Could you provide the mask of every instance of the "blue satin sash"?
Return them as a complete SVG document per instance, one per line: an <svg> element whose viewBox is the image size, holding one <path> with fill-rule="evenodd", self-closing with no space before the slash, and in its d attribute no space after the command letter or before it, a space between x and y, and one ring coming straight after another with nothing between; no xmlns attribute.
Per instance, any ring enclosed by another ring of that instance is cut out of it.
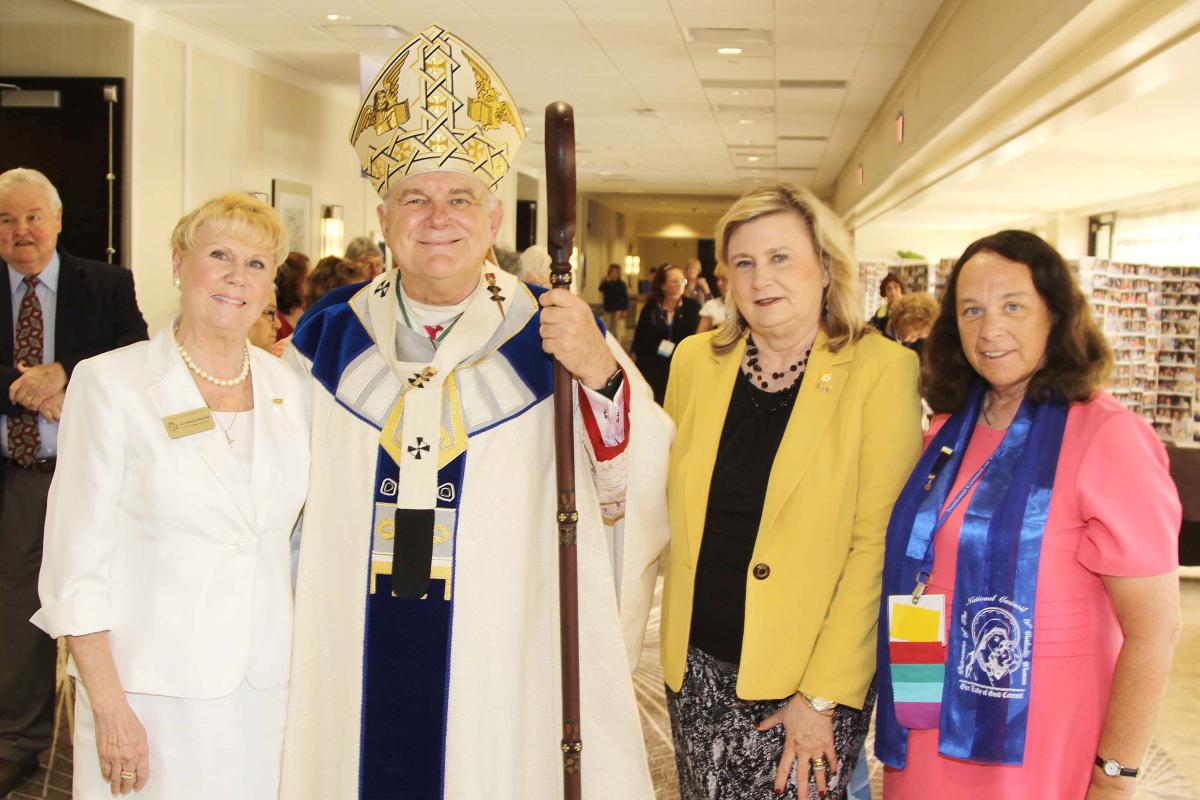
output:
<svg viewBox="0 0 1200 800"><path fill-rule="evenodd" d="M952 758L1001 765L1022 764L1028 715L1038 564L1069 405L1064 401L1038 403L1026 397L970 499L961 527L948 652L939 728L939 753ZM934 536L939 516L954 483L982 407L985 385L974 385L964 408L950 417L926 449L894 506L887 536L878 648L879 696L876 755L892 768L904 768L908 731L896 722L888 645L887 596L910 593L932 570ZM948 458L941 454L943 447L953 450Z"/></svg>

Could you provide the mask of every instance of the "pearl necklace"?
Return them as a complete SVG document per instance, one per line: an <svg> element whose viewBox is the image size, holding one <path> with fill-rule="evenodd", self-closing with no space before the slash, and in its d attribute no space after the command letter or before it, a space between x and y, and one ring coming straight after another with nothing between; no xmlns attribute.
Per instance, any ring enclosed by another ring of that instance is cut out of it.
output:
<svg viewBox="0 0 1200 800"><path fill-rule="evenodd" d="M250 367L250 359L247 346L243 345L243 361L241 371L236 377L229 379L218 378L200 367L180 343L176 336L177 328L172 334L176 349L189 369L199 377L217 386L230 387L242 384L249 375Z"/></svg>

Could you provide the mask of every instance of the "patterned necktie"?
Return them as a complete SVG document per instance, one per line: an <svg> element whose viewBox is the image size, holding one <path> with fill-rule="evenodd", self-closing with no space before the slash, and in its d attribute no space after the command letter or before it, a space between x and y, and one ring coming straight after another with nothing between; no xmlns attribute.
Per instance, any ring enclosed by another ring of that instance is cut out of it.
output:
<svg viewBox="0 0 1200 800"><path fill-rule="evenodd" d="M44 325L41 304L35 290L39 282L37 276L25 276L26 291L20 305L14 341L14 364L41 365L43 357ZM40 446L40 438L37 412L24 411L7 416L8 449L10 458L21 466L28 466L34 462Z"/></svg>

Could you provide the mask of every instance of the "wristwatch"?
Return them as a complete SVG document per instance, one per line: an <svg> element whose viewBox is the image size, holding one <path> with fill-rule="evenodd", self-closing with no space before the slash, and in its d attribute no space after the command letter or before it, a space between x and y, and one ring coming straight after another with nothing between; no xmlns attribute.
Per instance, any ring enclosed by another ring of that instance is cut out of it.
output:
<svg viewBox="0 0 1200 800"><path fill-rule="evenodd" d="M1140 769L1124 767L1117 761L1113 759L1105 759L1098 754L1095 760L1095 765L1101 768L1105 775L1109 777L1125 777L1134 778L1139 775Z"/></svg>
<svg viewBox="0 0 1200 800"><path fill-rule="evenodd" d="M617 370L611 375L603 386L595 390L609 400L614 400L618 391L621 387L624 376L623 369L618 365Z"/></svg>
<svg viewBox="0 0 1200 800"><path fill-rule="evenodd" d="M835 710L837 703L830 699L809 695L802 692L802 695L814 711L823 714L831 713Z"/></svg>

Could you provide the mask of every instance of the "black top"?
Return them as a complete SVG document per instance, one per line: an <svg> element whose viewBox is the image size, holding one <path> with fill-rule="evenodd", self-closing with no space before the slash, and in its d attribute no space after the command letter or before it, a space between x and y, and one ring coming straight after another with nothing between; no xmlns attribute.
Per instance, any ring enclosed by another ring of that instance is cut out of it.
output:
<svg viewBox="0 0 1200 800"><path fill-rule="evenodd" d="M672 356L658 355L658 349L662 340L666 339L676 344L696 332L698 326L700 305L690 298L683 297L676 308L672 323L668 326L665 309L653 301L647 303L639 315L631 350L638 367L653 390L656 402L662 405L665 395Z"/></svg>
<svg viewBox="0 0 1200 800"><path fill-rule="evenodd" d="M603 296L603 307L606 312L626 310L629 302L628 291L625 283L618 279L602 281L599 288Z"/></svg>
<svg viewBox="0 0 1200 800"><path fill-rule="evenodd" d="M739 664L744 628L746 584L774 459L786 429L800 385L778 392L765 392L754 384L740 371L731 396L714 466L696 574L690 636L691 645L726 663Z"/></svg>

